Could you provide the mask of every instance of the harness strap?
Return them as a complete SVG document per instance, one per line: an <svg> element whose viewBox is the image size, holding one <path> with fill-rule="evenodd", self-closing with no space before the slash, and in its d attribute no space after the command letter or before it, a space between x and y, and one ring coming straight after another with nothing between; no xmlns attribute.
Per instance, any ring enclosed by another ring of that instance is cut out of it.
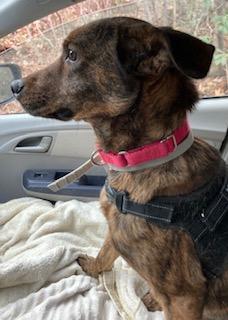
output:
<svg viewBox="0 0 228 320"><path fill-rule="evenodd" d="M170 205L158 204L154 204L153 202L149 202L145 204L141 204L131 201L128 196L126 192L119 192L106 183L105 187L108 198L111 202L115 204L119 212L123 214L131 213L132 214L138 216L147 220L150 222L159 222L168 224L171 223L174 209L174 207Z"/></svg>
<svg viewBox="0 0 228 320"><path fill-rule="evenodd" d="M195 242L199 242L203 236L207 233L211 233L215 231L216 227L220 224L227 213L228 215L228 175L226 175L225 178L224 182L220 191L215 199L214 198L211 204L210 204L208 208L204 209L199 213L198 218L198 222L196 225L195 221L193 221L189 228L189 231L192 236L192 237Z"/></svg>
<svg viewBox="0 0 228 320"><path fill-rule="evenodd" d="M177 216L178 211L181 210L184 204L186 211L191 205L188 196L178 197L170 197L170 204L161 197L143 204L137 203L131 200L126 192L118 191L110 186L106 181L105 187L108 199L115 204L119 212L123 214L129 213L140 217L150 221L151 222L159 222L169 224L173 222L173 217L175 217L175 224L177 224L179 219ZM202 210L199 207L197 217L198 224L195 223L195 219L194 218L189 228L193 237L194 241L198 241L206 231L213 232L221 221L228 212L228 175L226 175L222 186L215 198L213 193L208 201L210 205ZM198 193L198 201L201 201L201 198L205 190ZM163 198L167 200L167 197ZM196 208L194 214L196 214Z"/></svg>

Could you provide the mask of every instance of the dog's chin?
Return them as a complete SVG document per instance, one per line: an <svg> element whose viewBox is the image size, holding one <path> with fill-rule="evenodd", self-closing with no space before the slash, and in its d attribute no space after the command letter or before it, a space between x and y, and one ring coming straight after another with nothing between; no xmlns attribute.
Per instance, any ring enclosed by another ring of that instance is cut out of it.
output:
<svg viewBox="0 0 228 320"><path fill-rule="evenodd" d="M68 121L72 119L74 115L72 111L66 108L62 108L57 111L53 113L48 113L50 114L45 115L45 117L50 118L52 118L63 121Z"/></svg>
<svg viewBox="0 0 228 320"><path fill-rule="evenodd" d="M30 108L23 106L24 110L33 116L39 117L50 118L63 121L68 121L72 119L73 119L74 115L72 111L70 109L66 108L60 108L58 109L54 112L45 112L47 111L42 109L42 111L38 110L40 109L35 110L31 110Z"/></svg>

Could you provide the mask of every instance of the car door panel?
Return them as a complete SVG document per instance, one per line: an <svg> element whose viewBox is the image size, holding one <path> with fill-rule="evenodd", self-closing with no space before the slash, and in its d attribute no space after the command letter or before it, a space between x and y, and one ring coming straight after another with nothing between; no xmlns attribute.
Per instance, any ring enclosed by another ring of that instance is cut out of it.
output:
<svg viewBox="0 0 228 320"><path fill-rule="evenodd" d="M0 124L1 128L0 139L0 161L1 167L0 174L1 184L0 201L3 202L18 197L27 196L37 196L51 200L69 200L72 196L55 194L50 191L50 193L35 192L30 190L26 190L23 185L23 176L27 170L56 170L56 172L68 172L82 164L86 160L88 159L94 148L94 135L91 127L83 122L64 122L53 120L33 117L27 114L22 115L12 115L0 117ZM36 152L36 146L29 145L31 152L25 152L17 149L21 142L30 139L36 142L37 137L51 137L51 144L49 148L46 152ZM91 176L104 176L105 172L103 168L95 167L89 171Z"/></svg>
<svg viewBox="0 0 228 320"><path fill-rule="evenodd" d="M228 97L219 97L217 98L208 98L204 99L199 102L195 111L191 114L189 118L193 131L195 135L200 137L208 142L218 149L220 149L221 145L226 133L228 126Z"/></svg>

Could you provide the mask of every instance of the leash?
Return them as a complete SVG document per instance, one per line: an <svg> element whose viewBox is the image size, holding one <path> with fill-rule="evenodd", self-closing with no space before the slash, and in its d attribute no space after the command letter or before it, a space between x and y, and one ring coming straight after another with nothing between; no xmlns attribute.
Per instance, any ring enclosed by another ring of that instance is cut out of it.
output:
<svg viewBox="0 0 228 320"><path fill-rule="evenodd" d="M89 159L84 163L76 169L72 171L66 175L58 179L52 183L48 185L48 188L52 190L54 192L56 192L63 188L64 186L74 182L78 180L87 172L94 166L101 166L104 164L100 162L100 157L98 153L98 150L97 150L95 151L94 151Z"/></svg>

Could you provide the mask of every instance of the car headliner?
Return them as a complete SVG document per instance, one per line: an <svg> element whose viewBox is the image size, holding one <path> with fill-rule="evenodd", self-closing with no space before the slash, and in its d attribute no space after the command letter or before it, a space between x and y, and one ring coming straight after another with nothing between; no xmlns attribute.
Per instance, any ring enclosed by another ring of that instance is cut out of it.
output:
<svg viewBox="0 0 228 320"><path fill-rule="evenodd" d="M75 4L84 0L0 0L0 38L38 19L63 8Z"/></svg>

